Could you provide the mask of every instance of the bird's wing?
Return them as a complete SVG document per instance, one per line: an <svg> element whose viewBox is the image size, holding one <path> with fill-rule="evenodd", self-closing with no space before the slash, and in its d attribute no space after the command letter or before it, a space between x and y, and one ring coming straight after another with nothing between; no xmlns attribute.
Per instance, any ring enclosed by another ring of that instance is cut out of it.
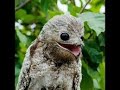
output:
<svg viewBox="0 0 120 90"><path fill-rule="evenodd" d="M27 90L28 86L29 86L30 80L29 73L31 65L32 61L31 63L31 58L36 47L38 43L38 42L37 38L29 47L27 50L24 60L21 71L19 77L17 85L16 90Z"/></svg>
<svg viewBox="0 0 120 90"><path fill-rule="evenodd" d="M72 88L74 89L72 90L80 90L79 78L79 74L76 72L74 75Z"/></svg>

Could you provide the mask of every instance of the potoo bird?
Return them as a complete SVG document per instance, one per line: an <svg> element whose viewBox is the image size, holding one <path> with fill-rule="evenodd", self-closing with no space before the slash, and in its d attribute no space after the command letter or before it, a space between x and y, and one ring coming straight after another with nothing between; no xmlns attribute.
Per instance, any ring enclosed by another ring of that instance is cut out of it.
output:
<svg viewBox="0 0 120 90"><path fill-rule="evenodd" d="M32 43L27 50L26 53L23 63L22 68L20 73L18 82L16 90L80 90L80 83L82 78L81 67L82 66L81 61L82 52L81 47L84 44L81 38L84 34L84 29L83 24L80 20L73 16L69 14L65 14L61 15L58 15L49 20L43 27L39 35L38 36Z"/></svg>

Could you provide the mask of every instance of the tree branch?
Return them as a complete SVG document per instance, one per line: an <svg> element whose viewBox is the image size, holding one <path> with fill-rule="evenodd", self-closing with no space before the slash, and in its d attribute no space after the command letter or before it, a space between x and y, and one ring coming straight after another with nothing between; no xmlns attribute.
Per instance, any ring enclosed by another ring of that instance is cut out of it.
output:
<svg viewBox="0 0 120 90"><path fill-rule="evenodd" d="M17 7L16 6L15 11L19 10L21 8L31 1L32 0L26 0L25 2L21 4Z"/></svg>
<svg viewBox="0 0 120 90"><path fill-rule="evenodd" d="M82 9L81 9L80 13L82 13L87 5L88 5L91 0L88 0Z"/></svg>

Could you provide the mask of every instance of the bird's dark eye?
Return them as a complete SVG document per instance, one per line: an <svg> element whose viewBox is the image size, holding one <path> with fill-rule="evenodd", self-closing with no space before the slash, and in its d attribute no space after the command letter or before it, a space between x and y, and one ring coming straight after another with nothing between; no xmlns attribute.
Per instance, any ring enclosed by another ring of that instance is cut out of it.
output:
<svg viewBox="0 0 120 90"><path fill-rule="evenodd" d="M62 33L60 36L61 39L64 40L64 41L69 40L69 34L67 33Z"/></svg>
<svg viewBox="0 0 120 90"><path fill-rule="evenodd" d="M81 39L83 40L84 38L82 35Z"/></svg>

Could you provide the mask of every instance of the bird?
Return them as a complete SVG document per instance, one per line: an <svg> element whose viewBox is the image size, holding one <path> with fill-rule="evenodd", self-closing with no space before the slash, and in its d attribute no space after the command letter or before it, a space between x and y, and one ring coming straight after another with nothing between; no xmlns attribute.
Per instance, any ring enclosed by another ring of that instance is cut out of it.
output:
<svg viewBox="0 0 120 90"><path fill-rule="evenodd" d="M84 25L82 21L76 17L71 15L72 14L60 14L62 15L57 15L52 18L44 25L39 34L36 38L30 45L27 50L25 56L22 66L19 76L16 90L80 90L80 86L82 79L82 69L81 71L82 65L82 60L81 62L82 54L82 47L84 44L82 38L84 35Z"/></svg>

